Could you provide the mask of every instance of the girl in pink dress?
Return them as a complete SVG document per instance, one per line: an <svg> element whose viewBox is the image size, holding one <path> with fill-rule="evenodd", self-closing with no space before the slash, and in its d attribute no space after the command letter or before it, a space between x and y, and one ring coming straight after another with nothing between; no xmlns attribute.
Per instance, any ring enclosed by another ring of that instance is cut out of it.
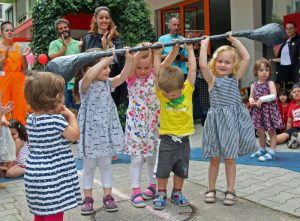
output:
<svg viewBox="0 0 300 221"><path fill-rule="evenodd" d="M254 75L258 78L258 81L254 82L251 87L251 91L249 100L251 108L250 112L254 126L258 133L260 149L251 155L252 158L257 157L259 161L266 161L275 159L275 152L277 140L276 135L276 129L280 129L284 127L284 123L281 117L278 105L276 101L276 90L274 82L269 80L271 73L271 67L269 61L264 58L261 58L256 61L253 71ZM268 152L266 149L266 136L265 131L268 131L270 138L270 149Z"/></svg>
<svg viewBox="0 0 300 221"><path fill-rule="evenodd" d="M140 51L135 54L133 73L127 79L129 99L129 105L127 110L125 134L126 148L125 152L131 156L131 164L130 168L131 184L133 191L131 198L133 206L138 207L145 207L145 203L144 200L151 199L156 195L156 181L153 175L153 171L156 155L156 148L158 144L159 112L159 102L154 91L155 85L155 79L160 67L170 65L175 58L179 50L179 45L177 45L161 65L161 49L150 51ZM142 166L145 159L148 169L149 185L145 191L141 193L140 183ZM144 45L149 45L149 43L144 43Z"/></svg>

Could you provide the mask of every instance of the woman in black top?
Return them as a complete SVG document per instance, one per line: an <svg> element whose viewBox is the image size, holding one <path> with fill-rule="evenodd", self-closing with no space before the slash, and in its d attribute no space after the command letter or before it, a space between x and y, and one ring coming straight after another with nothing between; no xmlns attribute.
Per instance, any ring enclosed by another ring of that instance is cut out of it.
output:
<svg viewBox="0 0 300 221"><path fill-rule="evenodd" d="M111 14L109 8L101 6L97 8L96 7L94 15L92 19L90 27L90 31L83 38L83 43L81 48L81 52L85 52L87 49L94 48L102 48L105 50L111 48L118 49L123 48L123 45L120 36L112 19ZM112 93L113 98L117 107L121 104L124 104L127 108L128 102L128 97L127 86L125 82L117 88ZM111 67L110 77L113 77L119 74L123 68L124 64L124 55L116 55L116 56Z"/></svg>
<svg viewBox="0 0 300 221"><path fill-rule="evenodd" d="M276 80L276 83L280 84L282 88L283 87L288 88L286 89L291 89L292 85L299 82L300 70L300 37L297 33L297 27L295 23L291 21L286 24L286 33L288 38L287 38L286 42L282 44L280 48L277 56L278 58L271 59L271 61L280 63L278 67L278 76Z"/></svg>

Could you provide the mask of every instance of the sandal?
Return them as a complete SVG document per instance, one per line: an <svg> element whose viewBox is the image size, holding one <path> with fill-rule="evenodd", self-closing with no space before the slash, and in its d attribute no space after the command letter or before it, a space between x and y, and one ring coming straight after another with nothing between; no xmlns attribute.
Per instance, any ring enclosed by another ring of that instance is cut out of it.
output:
<svg viewBox="0 0 300 221"><path fill-rule="evenodd" d="M152 193L150 194L146 192L147 191L142 192L142 195L143 199L148 200L149 200L155 197L156 193L156 191L152 186L148 186L146 190L148 190Z"/></svg>
<svg viewBox="0 0 300 221"><path fill-rule="evenodd" d="M159 192L156 199L153 202L153 208L157 210L161 210L165 208L164 207L166 206L166 199L167 197L166 192Z"/></svg>
<svg viewBox="0 0 300 221"><path fill-rule="evenodd" d="M207 190L205 193L204 202L207 203L215 203L216 201L216 190L214 189L210 189L212 190ZM208 195L209 193L213 193L213 195Z"/></svg>
<svg viewBox="0 0 300 221"><path fill-rule="evenodd" d="M176 192L172 192L171 198L171 202L172 202L177 205L180 206L185 207L183 206L188 206L189 204L188 200L182 195L181 191L174 191Z"/></svg>
<svg viewBox="0 0 300 221"><path fill-rule="evenodd" d="M137 208L142 208L146 206L145 201L144 202L142 194L134 194L136 195L132 195L131 198L132 205ZM140 196L142 200L138 200L137 198L139 198Z"/></svg>
<svg viewBox="0 0 300 221"><path fill-rule="evenodd" d="M227 206L231 206L235 204L237 199L236 200L236 196L235 192L227 191L225 191L225 197L223 203L223 204ZM233 196L233 198L228 198L227 195L229 195L229 194Z"/></svg>

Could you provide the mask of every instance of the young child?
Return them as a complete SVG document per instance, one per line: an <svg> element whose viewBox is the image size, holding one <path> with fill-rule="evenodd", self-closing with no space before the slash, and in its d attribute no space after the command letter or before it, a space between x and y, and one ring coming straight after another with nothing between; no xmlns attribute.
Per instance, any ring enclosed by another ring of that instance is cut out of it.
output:
<svg viewBox="0 0 300 221"><path fill-rule="evenodd" d="M299 134L300 130L300 114L299 116L300 110L300 85L298 84L294 84L292 88L292 91L293 103L291 103L287 116L288 117L286 127L286 131L278 135L277 136L277 144L281 144L289 140L287 144L288 148L293 149L295 149L299 147L300 138Z"/></svg>
<svg viewBox="0 0 300 221"><path fill-rule="evenodd" d="M286 128L287 124L288 116L288 111L291 105L291 103L289 101L289 95L288 91L284 90L281 90L279 97L278 104L281 115L281 117L285 126L285 128L281 129L281 132L284 132Z"/></svg>
<svg viewBox="0 0 300 221"><path fill-rule="evenodd" d="M251 107L250 112L254 126L257 131L259 142L260 147L257 152L253 153L250 157L252 158L257 157L259 161L266 161L275 159L276 139L276 129L280 129L284 127L284 125L280 113L278 105L276 101L276 89L275 85L273 81L269 80L271 76L271 68L270 64L268 60L264 58L259 58L256 62L253 69L254 76L259 79L251 85L251 89L249 101ZM270 137L270 150L266 152L266 130Z"/></svg>
<svg viewBox="0 0 300 221"><path fill-rule="evenodd" d="M235 158L250 153L256 149L256 142L253 125L249 114L242 102L240 92L238 86L238 82L241 78L246 70L250 61L250 57L246 49L238 39L233 37L229 34L228 40L232 43L234 47L225 45L220 47L215 51L208 67L207 60L207 53L209 37L201 41L201 45L199 62L200 68L204 77L208 84L211 104L206 120L203 131L203 138L202 142L203 148L203 157L210 157L210 163L208 172L209 188L205 195L204 201L207 203L212 203L216 202L216 182L220 163L222 157L224 159L227 182L227 189L225 192L224 205L234 205L236 200L236 196L234 188L236 173L236 169Z"/></svg>
<svg viewBox="0 0 300 221"><path fill-rule="evenodd" d="M161 54L162 48L159 50L154 50L154 52L144 51L137 52L134 56L135 57L133 66L134 70L130 75L127 81L129 98L129 104L126 117L125 139L126 147L125 152L131 156L131 160L130 171L132 191L131 201L134 207L146 207L144 200L151 199L156 195L156 180L153 176L153 170L155 162L156 150L158 143L159 111L159 102L154 90L155 86L155 79L160 66L164 67L170 65L178 53L179 49L179 45L177 44L161 65ZM145 160L147 164L149 185L145 191L141 193L140 183L142 168L144 160ZM149 44L145 43L141 44L146 46Z"/></svg>
<svg viewBox="0 0 300 221"><path fill-rule="evenodd" d="M184 46L188 52L188 74L187 79L185 82L182 70L177 67L165 67L161 68L158 74L156 93L160 103L160 129L159 127L160 140L157 158L157 166L155 166L155 172L158 183L158 191L157 196L153 203L154 209L162 210L165 207L167 195L166 190L168 179L171 172L175 173L173 178L174 184L171 196L171 201L179 206L185 206L190 205L188 201L182 194L184 179L188 177L189 159L190 152L189 135L194 133L192 102L192 96L194 89L194 85L196 77L196 62L192 43Z"/></svg>
<svg viewBox="0 0 300 221"><path fill-rule="evenodd" d="M20 121L14 119L10 119L12 120L9 120L9 129L15 143L16 149L16 160L13 166L9 168L8 169L6 173L6 177L11 178L17 177L19 176L23 176L25 171L25 163L29 153L28 146L28 140L27 133L25 128L21 123Z"/></svg>
<svg viewBox="0 0 300 221"><path fill-rule="evenodd" d="M79 110L78 117L80 128L80 138L78 146L78 156L83 158L83 186L84 198L81 210L81 214L89 214L93 213L93 206L92 189L94 181L94 175L97 165L100 169L103 189L104 194L103 199L103 204L107 212L117 211L118 207L112 196L112 157L118 151L123 150L125 145L123 131L119 119L116 106L111 95L111 90L124 82L127 78L132 69L133 57L127 50L126 55L126 62L121 74L109 79L110 69L110 65L114 58L114 54L110 57L106 57L89 64L82 68L75 76L74 96L77 97L80 95L81 105Z"/></svg>
<svg viewBox="0 0 300 221"><path fill-rule="evenodd" d="M26 163L24 178L27 202L30 212L35 215L35 221L49 220L62 221L63 219L64 211L77 207L81 202L81 197L79 183L74 159L70 148L69 141L75 141L79 139L79 127L75 115L67 108L63 105L64 101L64 95L65 81L61 76L48 72L31 72L25 81L25 96L27 103L31 108L33 113L29 115L26 121L26 128L28 135L28 147L30 151Z"/></svg>
<svg viewBox="0 0 300 221"><path fill-rule="evenodd" d="M8 127L10 123L6 120L5 115L10 112L13 108L13 104L14 103L10 102L2 108L2 93L0 90L0 164L1 162L0 169L1 175L5 176L7 170L13 163L16 158L16 147ZM1 188L5 187L5 185L0 185L0 189Z"/></svg>

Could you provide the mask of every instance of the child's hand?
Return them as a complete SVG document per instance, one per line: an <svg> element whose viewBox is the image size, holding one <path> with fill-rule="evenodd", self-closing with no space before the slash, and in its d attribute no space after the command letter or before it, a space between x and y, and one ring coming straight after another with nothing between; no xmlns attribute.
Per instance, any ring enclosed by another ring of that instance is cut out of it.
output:
<svg viewBox="0 0 300 221"><path fill-rule="evenodd" d="M228 40L233 43L233 42L236 38L232 36L232 31L227 32L225 33L229 35L228 36L227 40Z"/></svg>
<svg viewBox="0 0 300 221"><path fill-rule="evenodd" d="M256 102L256 106L259 108L261 108L262 103L260 99Z"/></svg>
<svg viewBox="0 0 300 221"><path fill-rule="evenodd" d="M134 57L134 53L129 53L129 47L123 47L126 49L125 56L126 60L131 61L132 61Z"/></svg>
<svg viewBox="0 0 300 221"><path fill-rule="evenodd" d="M115 56L115 49L113 49L111 50L112 54L110 57L106 57L104 58L108 63L109 64L114 60Z"/></svg>
<svg viewBox="0 0 300 221"><path fill-rule="evenodd" d="M7 127L11 124L3 117L1 121L0 122L1 123L0 126L3 126Z"/></svg>
<svg viewBox="0 0 300 221"><path fill-rule="evenodd" d="M204 35L203 37L205 37L202 41L201 39L201 43L200 41L201 45L206 45L207 46L210 40L209 36Z"/></svg>
<svg viewBox="0 0 300 221"><path fill-rule="evenodd" d="M249 98L249 103L251 107L256 106L256 103L254 99L253 98Z"/></svg>
<svg viewBox="0 0 300 221"><path fill-rule="evenodd" d="M74 116L75 118L75 116L71 110L69 109L64 105L63 104L62 109L60 113L61 114L65 117L68 122L70 118L70 117Z"/></svg>
<svg viewBox="0 0 300 221"><path fill-rule="evenodd" d="M154 54L156 54L157 56L157 54L160 55L161 55L164 48L164 47L163 43L159 42L152 44L155 45L161 45L161 47L160 48L152 49Z"/></svg>
<svg viewBox="0 0 300 221"><path fill-rule="evenodd" d="M188 51L194 50L193 49L193 45L191 42L190 44L184 43L184 48Z"/></svg>

